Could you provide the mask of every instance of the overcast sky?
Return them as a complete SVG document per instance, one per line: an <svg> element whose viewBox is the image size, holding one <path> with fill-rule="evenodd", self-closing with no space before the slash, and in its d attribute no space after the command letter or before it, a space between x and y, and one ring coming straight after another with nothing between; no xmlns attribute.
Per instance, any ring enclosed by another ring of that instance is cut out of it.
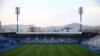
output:
<svg viewBox="0 0 100 56"><path fill-rule="evenodd" d="M3 0L1 3L1 0L0 0L1 4L0 2L0 20L1 20L3 25L12 24L16 24L16 20L15 7L18 6L20 7L21 11L19 17L19 23L22 24L26 25L30 25L30 24L43 27L52 26L57 26L66 25L72 23L76 23L74 22L78 23L80 22L79 19L80 18L78 13L78 9L81 5L82 6L84 11L83 14L83 24L87 25L96 26L100 26L100 0Z"/></svg>

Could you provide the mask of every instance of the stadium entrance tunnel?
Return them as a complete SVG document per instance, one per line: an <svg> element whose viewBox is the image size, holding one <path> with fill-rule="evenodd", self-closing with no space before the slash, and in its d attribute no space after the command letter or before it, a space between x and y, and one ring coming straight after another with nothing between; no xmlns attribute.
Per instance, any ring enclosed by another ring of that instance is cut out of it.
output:
<svg viewBox="0 0 100 56"><path fill-rule="evenodd" d="M32 32L28 33L24 33L18 32L20 33L12 32L9 32L5 33L0 33L0 37L1 36L5 39L9 39L10 44L11 42L16 44L20 43L24 44L25 43L29 44L29 43L33 44L31 43L35 44L40 43L59 43L57 44L62 43L76 43L81 44L81 41L87 40L97 35L99 33L95 33L83 32L69 33L65 33L55 32L34 32L30 33Z"/></svg>

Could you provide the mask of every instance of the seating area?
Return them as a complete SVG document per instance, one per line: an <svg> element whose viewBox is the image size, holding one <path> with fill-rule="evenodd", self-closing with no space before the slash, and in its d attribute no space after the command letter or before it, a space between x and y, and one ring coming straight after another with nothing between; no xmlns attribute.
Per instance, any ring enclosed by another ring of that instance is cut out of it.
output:
<svg viewBox="0 0 100 56"><path fill-rule="evenodd" d="M12 40L5 38L0 37L0 52L2 52L8 49L12 48L18 44L13 40Z"/></svg>
<svg viewBox="0 0 100 56"><path fill-rule="evenodd" d="M83 44L88 46L88 47L92 49L100 52L100 35L97 35L97 36L87 41L84 41Z"/></svg>
<svg viewBox="0 0 100 56"><path fill-rule="evenodd" d="M38 38L26 38L20 39L21 43L78 43L78 40L74 38L66 37L61 37L63 38L59 37L43 37L45 38L41 37L36 37Z"/></svg>
<svg viewBox="0 0 100 56"><path fill-rule="evenodd" d="M36 43L41 44L52 44L50 43L55 44L59 44L68 43L66 44L71 43L69 44L74 43L78 43L78 39L69 37L35 37L34 39L34 37L20 38L12 38L8 37L10 38L4 37L0 37L0 52L2 52L15 47L21 44L38 44Z"/></svg>

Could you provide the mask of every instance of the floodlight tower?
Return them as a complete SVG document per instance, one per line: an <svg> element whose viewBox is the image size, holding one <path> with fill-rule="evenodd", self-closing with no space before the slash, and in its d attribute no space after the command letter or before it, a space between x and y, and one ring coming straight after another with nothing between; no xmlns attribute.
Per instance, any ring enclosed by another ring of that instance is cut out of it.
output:
<svg viewBox="0 0 100 56"><path fill-rule="evenodd" d="M83 11L83 7L79 7L79 11L80 17L80 32L82 32L82 17Z"/></svg>
<svg viewBox="0 0 100 56"><path fill-rule="evenodd" d="M16 31L17 33L19 29L18 25L18 21L20 12L20 7L16 7L15 10L16 10L17 20L17 26L16 24L17 28Z"/></svg>

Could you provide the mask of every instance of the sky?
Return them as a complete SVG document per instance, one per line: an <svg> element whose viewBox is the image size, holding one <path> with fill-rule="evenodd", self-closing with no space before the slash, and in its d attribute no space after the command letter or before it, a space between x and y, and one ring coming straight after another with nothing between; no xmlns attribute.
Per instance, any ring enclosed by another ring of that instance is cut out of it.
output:
<svg viewBox="0 0 100 56"><path fill-rule="evenodd" d="M16 20L15 7L18 7L16 6L20 7L19 23L19 24L28 25L33 25L42 27L53 26L61 26L73 23L80 23L79 10L78 12L79 8L79 7L83 7L83 19L82 23L85 25L96 26L100 26L100 0L0 0L0 21L1 21L3 25L14 24L16 24Z"/></svg>

